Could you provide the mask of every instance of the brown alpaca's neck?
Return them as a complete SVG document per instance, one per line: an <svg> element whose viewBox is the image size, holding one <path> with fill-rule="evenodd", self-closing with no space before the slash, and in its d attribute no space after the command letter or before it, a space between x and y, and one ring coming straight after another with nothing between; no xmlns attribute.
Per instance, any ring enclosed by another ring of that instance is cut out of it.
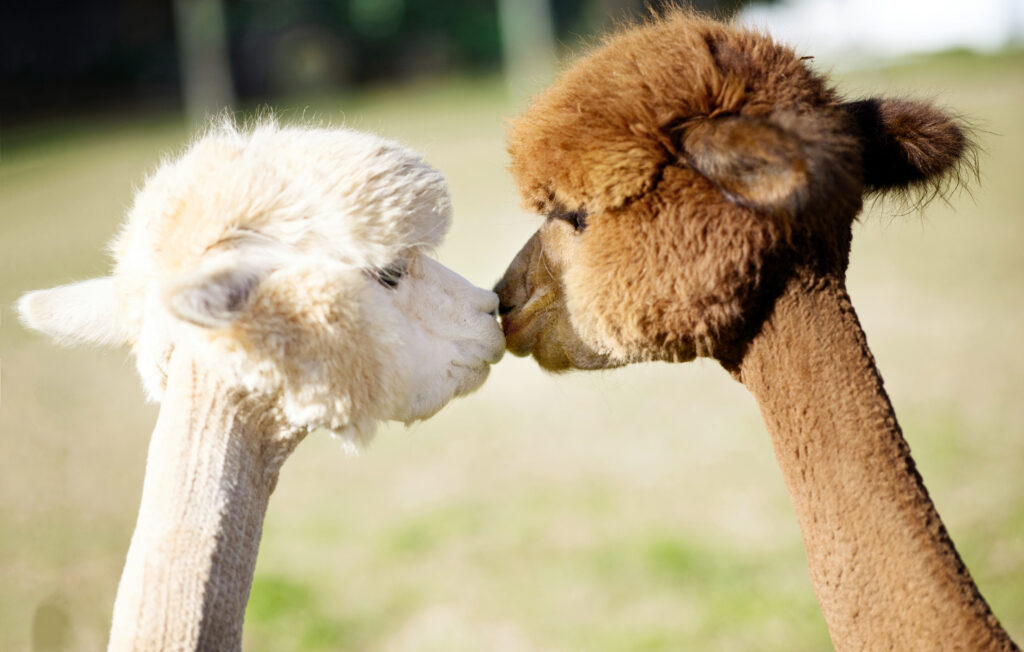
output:
<svg viewBox="0 0 1024 652"><path fill-rule="evenodd" d="M178 350L172 355L163 403L151 441L139 514L115 601L109 650L240 650L243 617L252 581L267 502L277 480L280 465L302 436L278 427L267 409L218 380L215 375L202 368L186 351Z"/></svg>
<svg viewBox="0 0 1024 652"><path fill-rule="evenodd" d="M921 481L842 281L827 279L794 279L778 299L761 332L752 339L739 366L739 377L759 402L803 535L811 577L834 644L838 650L1017 650L992 613L960 559Z"/></svg>

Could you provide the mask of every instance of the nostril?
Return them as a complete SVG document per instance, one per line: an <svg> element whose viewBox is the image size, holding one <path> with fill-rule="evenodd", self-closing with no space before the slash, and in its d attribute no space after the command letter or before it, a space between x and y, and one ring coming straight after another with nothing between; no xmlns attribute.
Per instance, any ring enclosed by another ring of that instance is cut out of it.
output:
<svg viewBox="0 0 1024 652"><path fill-rule="evenodd" d="M514 305L510 305L502 303L500 303L497 309L497 316L504 316L513 311L515 307Z"/></svg>

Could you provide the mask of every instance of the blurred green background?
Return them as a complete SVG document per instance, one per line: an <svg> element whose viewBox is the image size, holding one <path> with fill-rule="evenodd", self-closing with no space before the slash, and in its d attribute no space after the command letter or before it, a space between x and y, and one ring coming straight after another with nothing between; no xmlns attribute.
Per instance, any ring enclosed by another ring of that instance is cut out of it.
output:
<svg viewBox="0 0 1024 652"><path fill-rule="evenodd" d="M611 372L547 376L530 361L508 356L481 390L413 428L384 427L368 451L349 458L326 433L310 435L285 466L269 510L247 617L244 648L253 651L322 650L442 651L823 650L831 647L807 574L800 535L757 407L746 391L712 362L643 365ZM128 352L59 348L20 327L11 305L23 291L107 273L104 248L146 172L189 138L190 128L177 110L134 107L112 112L95 106L81 112L5 123L0 144L0 650L98 650L105 645L113 597L135 518L155 406L145 404ZM979 181L947 202L935 201L921 214L876 201L856 227L849 287L921 472L957 546L995 612L1018 642L1024 639L1024 182L1024 53L1012 50L988 55L950 52L834 75L850 96L889 93L932 99L969 117L982 147ZM338 89L295 89L272 100L284 120L314 119L375 132L413 145L448 177L456 217L439 259L479 285L490 286L539 221L521 212L506 167L503 120L520 110L524 95L493 67L454 68Z"/></svg>

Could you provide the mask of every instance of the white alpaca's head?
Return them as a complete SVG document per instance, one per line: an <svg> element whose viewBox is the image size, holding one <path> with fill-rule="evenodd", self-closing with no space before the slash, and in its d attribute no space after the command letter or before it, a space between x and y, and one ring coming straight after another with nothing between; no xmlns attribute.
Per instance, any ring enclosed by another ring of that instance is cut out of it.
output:
<svg viewBox="0 0 1024 652"><path fill-rule="evenodd" d="M411 421L428 417L453 398L478 388L504 349L503 337L493 314L498 302L493 293L475 287L427 255L443 238L450 220L450 203L443 177L412 151L396 143L347 129L282 127L270 121L245 131L226 123L209 129L177 159L165 161L138 192L122 230L112 245L116 266L111 276L27 294L18 305L25 323L60 340L132 346L147 394L159 401L166 383L165 367L175 347L187 344L246 391L278 396L283 416L294 425L325 428L361 440L371 435L376 420Z"/></svg>

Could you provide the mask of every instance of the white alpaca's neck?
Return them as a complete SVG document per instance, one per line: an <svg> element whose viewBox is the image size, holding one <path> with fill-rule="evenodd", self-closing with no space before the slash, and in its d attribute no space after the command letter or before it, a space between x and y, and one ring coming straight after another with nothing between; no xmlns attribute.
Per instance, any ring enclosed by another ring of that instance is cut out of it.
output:
<svg viewBox="0 0 1024 652"><path fill-rule="evenodd" d="M109 650L240 650L243 616L251 585L267 502L277 482L280 466L305 432L281 427L264 403L243 394L217 378L188 352L178 348L169 363L167 388L149 449L140 510L115 601Z"/></svg>

